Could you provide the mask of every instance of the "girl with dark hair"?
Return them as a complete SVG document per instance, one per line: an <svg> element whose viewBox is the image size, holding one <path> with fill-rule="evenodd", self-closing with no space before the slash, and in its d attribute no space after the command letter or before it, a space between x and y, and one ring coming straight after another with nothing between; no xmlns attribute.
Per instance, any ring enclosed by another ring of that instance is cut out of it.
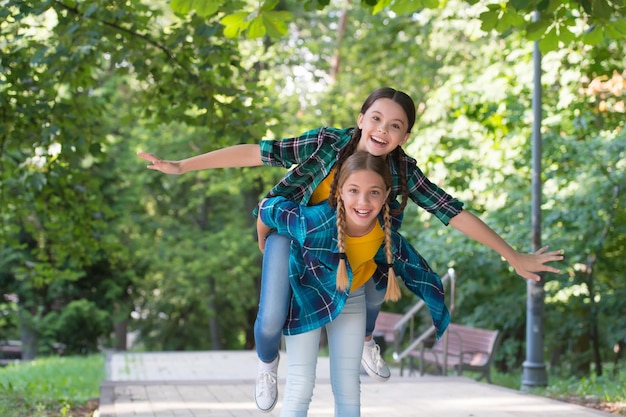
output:
<svg viewBox="0 0 626 417"><path fill-rule="evenodd" d="M263 140L258 144L243 144L210 152L179 161L162 160L151 154L137 153L140 157L152 163L147 168L170 174L179 174L202 169L267 165L289 168L295 165L269 193L267 197L282 196L296 204L311 205L328 199L337 188L335 175L349 156L358 150L386 157L392 177L390 197L395 206L394 216L405 207L409 198L422 208L434 215L445 225L451 225L471 238L493 249L506 259L519 275L527 279L540 280L538 272L560 272L546 262L563 260L562 251L547 251L547 246L532 254L519 253L476 216L463 209L463 204L429 181L416 164L415 160L405 154L401 146L409 139L416 115L414 103L408 95L392 88L381 88L372 92L362 105L355 128L338 129L331 127L322 127L305 133L301 136L279 140ZM264 253L259 309L254 329L257 353L260 359L255 395L256 404L260 410L268 412L274 407L277 397L276 371L278 366L280 340L290 297L287 262L291 239L278 233L272 233L262 222L256 221L260 248ZM367 314L362 364L369 375L381 381L386 381L391 374L372 338L375 321L385 296L387 285L386 266L384 262L365 285ZM424 297L410 281L411 277L402 276L403 282L417 297ZM441 286L439 278L432 285ZM395 220L391 227L396 227L400 222Z"/></svg>

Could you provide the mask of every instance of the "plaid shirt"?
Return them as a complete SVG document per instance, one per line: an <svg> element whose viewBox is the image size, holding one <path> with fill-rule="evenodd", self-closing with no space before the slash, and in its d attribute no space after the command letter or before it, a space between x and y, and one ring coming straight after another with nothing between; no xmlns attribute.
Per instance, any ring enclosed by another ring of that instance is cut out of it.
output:
<svg viewBox="0 0 626 417"><path fill-rule="evenodd" d="M336 274L339 261L339 251L337 245L336 211L330 208L327 201L314 206L306 206L297 204L283 197L265 199L261 204L259 212L262 221L270 227L276 228L278 232L292 238L289 262L289 276L292 293L288 315L283 331L287 335L303 333L323 326L336 318L340 314L349 293L336 290ZM405 284L416 296L425 301L437 330L437 337L441 336L447 327L451 318L444 302L444 293L442 284L438 275L432 271L426 262L409 243L398 232L393 232L394 271L401 276ZM383 286L386 286L387 274L386 267L387 263L383 244L375 256L376 263L385 265L384 271L376 274L374 279L378 281L384 280ZM348 273L350 286L352 282L352 272L348 263Z"/></svg>
<svg viewBox="0 0 626 417"><path fill-rule="evenodd" d="M309 131L298 137L275 140L264 140L260 142L261 156L263 163L270 166L280 166L287 168L296 167L288 172L278 184L268 193L268 197L283 196L292 201L303 205L307 205L313 191L328 174L336 162L339 152L349 141L354 128L339 129L330 127L322 127ZM399 162L404 165L410 197L416 204L437 217L443 223L447 225L452 217L456 216L462 209L463 204L432 183L428 179L416 165L416 160L405 155ZM392 177L392 198L396 199L401 193L400 171L396 161L389 158Z"/></svg>

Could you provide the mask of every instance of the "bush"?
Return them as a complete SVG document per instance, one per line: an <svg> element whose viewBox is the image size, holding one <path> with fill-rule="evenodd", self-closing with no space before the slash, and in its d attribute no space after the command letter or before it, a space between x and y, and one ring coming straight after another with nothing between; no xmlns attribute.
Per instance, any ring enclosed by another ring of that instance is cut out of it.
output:
<svg viewBox="0 0 626 417"><path fill-rule="evenodd" d="M64 353L72 355L75 354L83 355L98 352L99 348L98 340L102 337L110 334L110 320L109 313L100 309L91 301L85 299L81 299L70 302L60 313L51 314L46 317L46 333L58 342L65 346Z"/></svg>

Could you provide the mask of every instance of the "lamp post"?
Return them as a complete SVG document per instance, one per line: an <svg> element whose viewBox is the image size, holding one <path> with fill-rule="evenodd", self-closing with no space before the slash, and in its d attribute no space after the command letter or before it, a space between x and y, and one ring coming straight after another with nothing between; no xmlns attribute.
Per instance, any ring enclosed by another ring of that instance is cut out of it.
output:
<svg viewBox="0 0 626 417"><path fill-rule="evenodd" d="M539 282L527 280L526 345L526 359L523 364L522 390L538 387L545 387L548 383L543 351L544 325L544 293L543 280ZM531 212L532 244L532 253L541 248L541 199L542 195L541 164L541 125L542 117L541 54L537 40L533 50L534 78L534 88L532 101L533 111L532 144L532 208ZM540 16L535 12L535 21Z"/></svg>

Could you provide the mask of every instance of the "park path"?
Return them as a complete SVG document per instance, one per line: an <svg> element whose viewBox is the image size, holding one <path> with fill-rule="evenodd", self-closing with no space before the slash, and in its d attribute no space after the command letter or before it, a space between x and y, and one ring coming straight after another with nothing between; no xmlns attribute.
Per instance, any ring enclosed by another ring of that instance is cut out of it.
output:
<svg viewBox="0 0 626 417"><path fill-rule="evenodd" d="M99 417L279 417L285 382L287 355L282 351L279 369L279 401L272 413L262 413L256 409L252 396L257 366L255 351L199 351L195 352L112 352L107 355L106 367L106 380L101 384ZM402 376L396 371L386 383L376 382L366 375L362 375L362 417L610 417L610 414L525 393L454 376ZM329 358L319 358L318 376L309 417L333 417L333 399L329 379Z"/></svg>

